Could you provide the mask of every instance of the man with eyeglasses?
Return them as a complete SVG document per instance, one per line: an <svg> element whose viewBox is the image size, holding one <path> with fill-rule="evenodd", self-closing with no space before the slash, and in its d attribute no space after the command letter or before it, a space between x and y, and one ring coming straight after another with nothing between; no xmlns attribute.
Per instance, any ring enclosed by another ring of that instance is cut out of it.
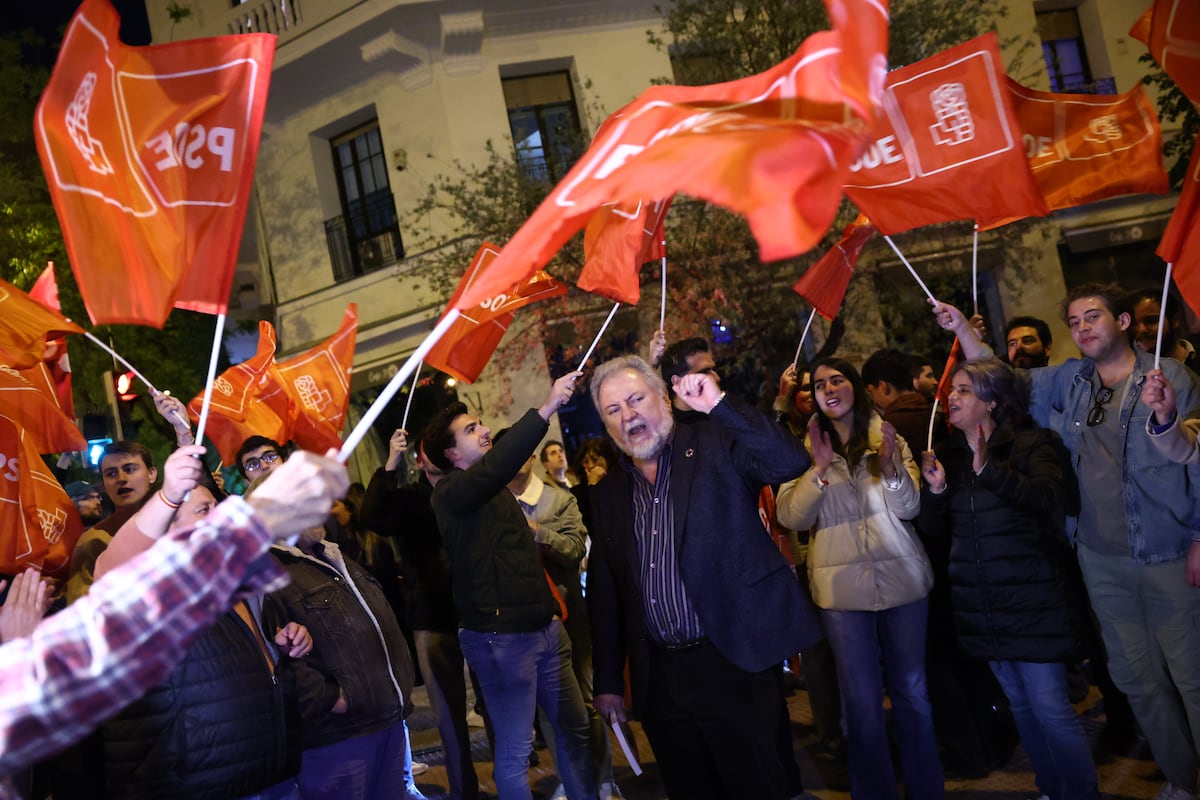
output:
<svg viewBox="0 0 1200 800"><path fill-rule="evenodd" d="M236 459L239 470L247 481L252 481L269 475L285 461L284 448L272 439L262 436L255 435L247 438L238 451Z"/></svg>
<svg viewBox="0 0 1200 800"><path fill-rule="evenodd" d="M1062 306L1064 319L1083 358L1032 370L1031 412L1036 422L1062 435L1079 479L1081 506L1079 516L1068 521L1068 535L1073 536L1088 593L1109 655L1109 669L1115 684L1126 694L1167 782L1155 800L1195 799L1200 737L1200 630L1194 623L1200 615L1200 589L1190 586L1185 575L1189 555L1200 546L1193 538L1196 499L1187 466L1167 460L1150 439L1146 424L1151 412L1142 394L1155 357L1133 347L1130 334L1132 314L1123 292L1116 286L1084 285L1070 291ZM1185 416L1200 407L1200 387L1195 376L1174 359L1163 358L1161 372L1176 390L1178 408ZM966 358L989 354L956 308L933 302L939 325L957 334Z"/></svg>

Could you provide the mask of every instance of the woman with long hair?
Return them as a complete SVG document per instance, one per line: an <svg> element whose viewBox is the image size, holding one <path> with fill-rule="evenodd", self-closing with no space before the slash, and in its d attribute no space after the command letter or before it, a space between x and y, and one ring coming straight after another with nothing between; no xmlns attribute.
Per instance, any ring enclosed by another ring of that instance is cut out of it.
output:
<svg viewBox="0 0 1200 800"><path fill-rule="evenodd" d="M808 472L780 488L777 504L778 521L796 530L814 528L808 559L809 582L834 654L842 694L852 797L891 800L899 797L884 718L883 687L885 674L899 736L902 771L908 800L928 800L945 796L925 676L925 640L929 593L933 580L929 561L910 523L918 515L920 499L918 470L906 442L877 415L858 370L840 358L818 360L812 371L812 388L818 409L809 421L806 442L814 462Z"/></svg>
<svg viewBox="0 0 1200 800"><path fill-rule="evenodd" d="M1020 736L1033 765L1039 791L1051 800L1098 800L1097 775L1086 737L1069 699L1065 664L1084 655L1082 605L1072 589L1071 550L1063 529L1074 491L1061 443L1053 432L1036 427L1028 418L1028 386L1012 368L992 357L965 361L952 376L947 418L955 431L949 440L921 456L925 481L920 526L928 536L951 535L949 573L952 610L958 641L969 656L988 662L1009 700Z"/></svg>

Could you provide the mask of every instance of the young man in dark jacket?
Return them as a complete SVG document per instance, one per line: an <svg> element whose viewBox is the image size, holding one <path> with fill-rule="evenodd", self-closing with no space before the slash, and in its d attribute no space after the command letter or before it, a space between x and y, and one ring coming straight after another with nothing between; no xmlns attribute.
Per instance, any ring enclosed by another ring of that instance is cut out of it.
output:
<svg viewBox="0 0 1200 800"><path fill-rule="evenodd" d="M407 800L425 800L411 779L411 754L404 718L411 705L408 699L413 687L413 670L406 642L393 612L377 582L358 564L343 557L337 545L324 539L324 528L316 527L301 535L295 546L278 544L271 551L288 573L292 583L265 598L264 619L269 625L293 619L309 628L314 643L311 654L293 663L304 725L302 766L297 780L304 800L396 798Z"/></svg>
<svg viewBox="0 0 1200 800"><path fill-rule="evenodd" d="M528 800L532 797L527 774L535 705L541 707L557 731L557 766L570 800L596 800L597 789L589 751L589 721L572 667L570 642L559 617L561 613L541 563L529 523L507 485L530 456L547 431L549 418L572 396L578 371L559 378L542 408L529 410L509 431L503 442L493 448L489 430L460 403L445 408L430 423L423 436L425 452L437 467L448 471L433 490L433 505L443 539L450 555L455 599L461 621L460 642L467 661L477 673L495 729L495 781L502 800Z"/></svg>

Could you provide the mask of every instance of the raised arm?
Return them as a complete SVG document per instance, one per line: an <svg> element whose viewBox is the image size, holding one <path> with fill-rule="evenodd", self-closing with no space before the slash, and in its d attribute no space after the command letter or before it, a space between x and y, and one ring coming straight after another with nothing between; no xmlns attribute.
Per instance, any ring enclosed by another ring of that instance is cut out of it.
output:
<svg viewBox="0 0 1200 800"><path fill-rule="evenodd" d="M992 351L979 337L978 330L972 325L970 320L955 306L935 300L929 300L931 307L939 326L948 331L955 333L966 359L971 359L984 356L992 355Z"/></svg>

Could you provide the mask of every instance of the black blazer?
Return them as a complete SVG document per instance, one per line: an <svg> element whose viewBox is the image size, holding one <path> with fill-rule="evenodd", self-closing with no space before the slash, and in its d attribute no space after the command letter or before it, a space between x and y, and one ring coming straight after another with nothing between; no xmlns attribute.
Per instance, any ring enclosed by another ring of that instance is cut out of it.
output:
<svg viewBox="0 0 1200 800"><path fill-rule="evenodd" d="M754 673L772 667L823 637L817 611L801 589L793 571L774 544L759 515L757 500L762 486L788 481L807 470L811 460L800 442L759 411L726 398L705 420L677 426L672 438L671 493L677 554L682 580L707 637L724 657L741 669ZM624 694L623 670L626 654L630 660L634 706L639 708L645 696L647 644L632 516L633 466L625 459L592 489L590 529L593 541L589 564L587 589L592 627L596 694Z"/></svg>

